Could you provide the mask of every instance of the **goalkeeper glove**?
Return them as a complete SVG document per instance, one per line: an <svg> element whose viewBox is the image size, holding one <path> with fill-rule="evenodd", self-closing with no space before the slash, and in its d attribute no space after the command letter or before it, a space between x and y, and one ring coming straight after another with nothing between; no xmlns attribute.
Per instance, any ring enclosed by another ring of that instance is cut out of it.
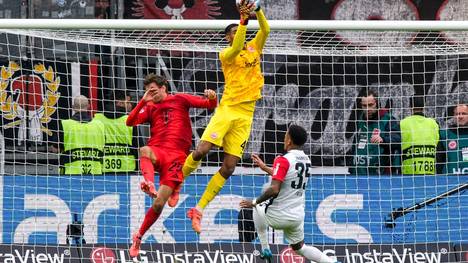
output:
<svg viewBox="0 0 468 263"><path fill-rule="evenodd" d="M241 0L239 7L239 10L241 22L239 22L243 25L247 25L250 14L254 8L254 3L244 0Z"/></svg>
<svg viewBox="0 0 468 263"><path fill-rule="evenodd" d="M255 3L250 2L246 1L242 1L240 5L239 6L239 11L241 16L249 16L251 11L255 8Z"/></svg>

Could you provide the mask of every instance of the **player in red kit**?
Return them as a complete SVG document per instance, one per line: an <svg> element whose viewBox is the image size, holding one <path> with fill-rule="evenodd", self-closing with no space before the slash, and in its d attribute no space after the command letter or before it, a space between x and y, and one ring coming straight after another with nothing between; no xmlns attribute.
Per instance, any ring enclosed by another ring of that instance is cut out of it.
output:
<svg viewBox="0 0 468 263"><path fill-rule="evenodd" d="M129 115L126 126L135 126L142 123L150 122L151 136L146 146L140 148L140 168L145 179L141 184L141 189L154 199L152 206L147 212L140 228L133 236L133 242L129 252L131 257L138 257L142 237L158 218L168 200L171 207L176 206L178 199L178 192L183 181L182 166L188 154L192 144L192 131L189 113L189 108L201 108L214 109L218 103L215 91L209 89L205 90L205 97L196 96L187 94L179 94L171 95L167 93L168 83L164 77L150 73L145 79L144 83L146 91L142 99ZM156 192L154 185L154 175L155 169L160 173L160 189Z"/></svg>

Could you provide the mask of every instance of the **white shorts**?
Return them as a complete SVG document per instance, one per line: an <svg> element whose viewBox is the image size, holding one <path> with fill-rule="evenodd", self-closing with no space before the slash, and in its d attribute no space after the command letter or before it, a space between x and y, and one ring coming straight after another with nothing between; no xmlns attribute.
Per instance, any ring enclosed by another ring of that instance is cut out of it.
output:
<svg viewBox="0 0 468 263"><path fill-rule="evenodd" d="M274 229L279 230L283 230L284 237L286 238L289 244L298 244L304 240L304 219L292 219L294 218L289 219L282 216L276 216L269 211L268 209L266 214L264 209L266 208L265 204L261 204L257 205L254 211L259 217L263 217L268 225Z"/></svg>

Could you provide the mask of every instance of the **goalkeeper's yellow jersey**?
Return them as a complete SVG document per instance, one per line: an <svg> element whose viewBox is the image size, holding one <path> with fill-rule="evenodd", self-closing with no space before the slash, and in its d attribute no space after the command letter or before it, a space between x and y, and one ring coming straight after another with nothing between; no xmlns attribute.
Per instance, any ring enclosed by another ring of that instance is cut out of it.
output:
<svg viewBox="0 0 468 263"><path fill-rule="evenodd" d="M247 45L246 49L242 50L239 55L235 57L232 61L225 61L223 54L226 50L221 51L220 58L225 80L225 86L220 105L233 105L245 102L253 102L255 106L255 101L261 98L261 92L264 82L264 78L261 70L260 59L260 52L253 43L249 42Z"/></svg>
<svg viewBox="0 0 468 263"><path fill-rule="evenodd" d="M235 52L235 47L244 46L246 31L247 27L243 25L239 25L237 31L236 36L231 46L222 50L219 55L225 80L225 86L221 101L220 106L226 105L229 106L241 104L242 108L253 112L254 110L256 101L261 98L261 93L264 83L264 79L261 67L261 56L262 50L269 32L269 28L263 14L260 10L257 15L261 28L254 39L248 42L244 48ZM262 30L263 25L264 30Z"/></svg>

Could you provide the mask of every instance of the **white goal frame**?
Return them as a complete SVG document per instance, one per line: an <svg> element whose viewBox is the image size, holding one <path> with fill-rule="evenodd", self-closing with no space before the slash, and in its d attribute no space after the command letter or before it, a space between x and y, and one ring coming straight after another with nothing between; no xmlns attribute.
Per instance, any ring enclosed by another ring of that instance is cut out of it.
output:
<svg viewBox="0 0 468 263"><path fill-rule="evenodd" d="M197 20L193 19L181 20L159 19L147 19L143 20L131 19L118 20L102 19L2 19L0 25L0 29L112 29L135 30L155 29L162 30L212 30L223 29L228 23L238 23L238 20ZM384 30L405 31L464 31L468 30L468 21L461 21L421 20L415 21L393 20L362 20L358 21L354 20L270 20L269 24L272 30L355 30L378 31ZM255 19L249 22L249 29L257 29L260 27Z"/></svg>

